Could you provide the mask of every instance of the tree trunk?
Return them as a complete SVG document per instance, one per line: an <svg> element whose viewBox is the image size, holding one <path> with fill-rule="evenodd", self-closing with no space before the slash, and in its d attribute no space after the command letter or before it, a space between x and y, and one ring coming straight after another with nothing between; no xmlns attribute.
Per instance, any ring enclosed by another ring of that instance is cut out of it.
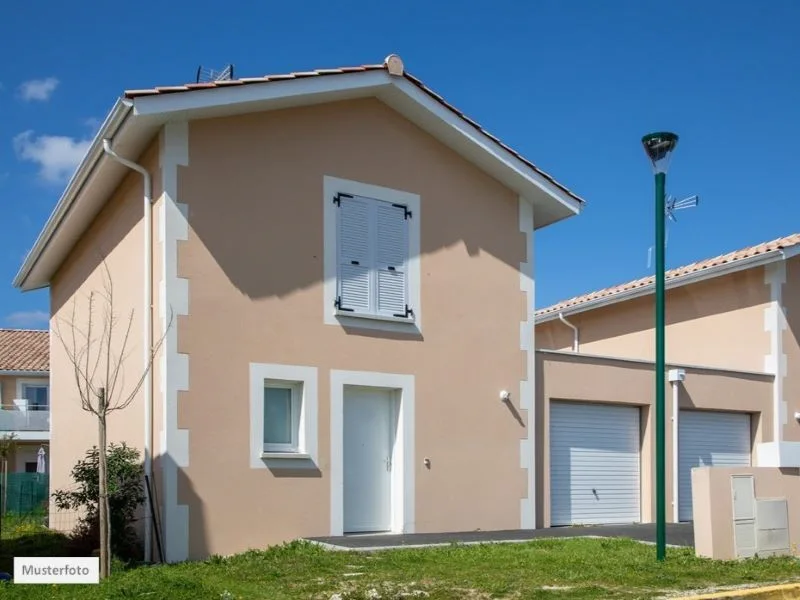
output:
<svg viewBox="0 0 800 600"><path fill-rule="evenodd" d="M100 549L100 578L105 579L110 573L110 543L108 491L107 458L106 402L105 389L101 388L99 392L99 409L98 413L99 433L99 523Z"/></svg>

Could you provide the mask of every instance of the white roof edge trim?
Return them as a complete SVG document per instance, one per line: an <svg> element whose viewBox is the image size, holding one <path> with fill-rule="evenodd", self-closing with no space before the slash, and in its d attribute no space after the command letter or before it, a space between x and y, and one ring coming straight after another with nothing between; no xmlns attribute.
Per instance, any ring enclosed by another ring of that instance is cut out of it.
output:
<svg viewBox="0 0 800 600"><path fill-rule="evenodd" d="M104 154L102 140L106 138L113 138L117 132L125 122L131 110L131 104L118 98L98 131L85 155L70 179L63 193L39 234L33 246L28 253L13 281L13 287L24 288L28 275L39 259L58 228L61 222L82 190L85 183Z"/></svg>
<svg viewBox="0 0 800 600"><path fill-rule="evenodd" d="M385 71L370 71L338 74L330 77L325 76L267 82L161 95L144 96L133 99L134 113L138 116L155 115L165 115L176 112L199 110L232 104L244 104L250 102L258 102L360 89L367 90L393 86L413 101L460 133L464 138L516 172L530 183L543 191L570 210L574 215L581 212L582 204L482 132L475 128L458 115L438 102L404 77L391 75Z"/></svg>
<svg viewBox="0 0 800 600"><path fill-rule="evenodd" d="M397 78L393 82L394 86L431 113L456 130L466 139L497 159L518 173L533 185L540 189L567 208L576 215L582 211L582 203L569 195L564 191L541 175L538 171L515 156L483 132L472 126L461 117L438 102L418 87L406 79Z"/></svg>
<svg viewBox="0 0 800 600"><path fill-rule="evenodd" d="M787 260L796 256L800 254L800 244L783 249L784 259Z"/></svg>
<svg viewBox="0 0 800 600"><path fill-rule="evenodd" d="M394 77L384 70L374 70L323 76L260 82L207 89L200 89L181 92L136 97L131 100L136 116L154 115L167 115L171 113L205 109L228 105L239 105L251 102L264 102L302 96L309 96L388 86Z"/></svg>
<svg viewBox="0 0 800 600"><path fill-rule="evenodd" d="M669 279L665 282L665 289L671 289L692 283L725 275L784 259L786 256L783 250L772 250L765 253L723 264ZM535 318L535 325L558 319L559 313L568 316L651 294L654 290L654 282L645 286L584 302L571 307L545 314Z"/></svg>
<svg viewBox="0 0 800 600"><path fill-rule="evenodd" d="M50 371L32 370L0 370L0 376L24 377L39 378L45 378L49 377Z"/></svg>

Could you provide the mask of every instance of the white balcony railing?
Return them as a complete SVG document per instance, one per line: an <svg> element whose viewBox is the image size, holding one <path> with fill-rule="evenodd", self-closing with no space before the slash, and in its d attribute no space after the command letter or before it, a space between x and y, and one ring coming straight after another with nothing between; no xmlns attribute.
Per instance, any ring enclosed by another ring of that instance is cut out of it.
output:
<svg viewBox="0 0 800 600"><path fill-rule="evenodd" d="M0 432L21 431L49 431L50 427L50 413L49 406L27 406L23 404L19 404L15 400L15 405L11 406L7 405L0 406Z"/></svg>

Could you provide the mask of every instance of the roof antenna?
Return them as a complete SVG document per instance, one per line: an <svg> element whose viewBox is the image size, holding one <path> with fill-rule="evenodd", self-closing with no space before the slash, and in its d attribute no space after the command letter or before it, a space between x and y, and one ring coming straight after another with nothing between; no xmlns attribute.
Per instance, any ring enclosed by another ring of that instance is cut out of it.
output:
<svg viewBox="0 0 800 600"><path fill-rule="evenodd" d="M202 65L199 66L196 73L196 83L204 83L229 80L233 79L234 64L228 64L223 69L218 71L213 69L203 67Z"/></svg>
<svg viewBox="0 0 800 600"><path fill-rule="evenodd" d="M677 219L674 213L678 210L697 207L699 204L699 196L695 194L681 200L678 200L672 196L668 196L665 205L665 213L668 220L677 223ZM647 268L651 268L654 246L648 247L648 257ZM667 226L665 236L665 248L668 244L669 234L669 226Z"/></svg>

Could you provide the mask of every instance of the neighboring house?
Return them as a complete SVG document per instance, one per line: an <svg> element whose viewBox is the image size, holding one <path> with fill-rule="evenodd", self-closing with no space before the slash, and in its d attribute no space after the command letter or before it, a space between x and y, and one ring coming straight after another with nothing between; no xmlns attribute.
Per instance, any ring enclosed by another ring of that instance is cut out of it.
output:
<svg viewBox="0 0 800 600"><path fill-rule="evenodd" d="M153 372L130 407L110 416L110 440L123 440L144 451L168 562L229 553L300 537L360 532L425 532L536 527L538 511L534 438L533 231L580 213L583 201L461 113L408 72L394 54L378 65L129 91L113 108L19 272L14 285L26 290L49 286L54 323L71 316L76 299L78 322L85 322L85 294L101 289L103 257L113 279L116 305L123 316L133 311L131 356L125 365L128 390L145 366L149 342L167 334ZM78 408L71 365L59 346L51 357L55 401L51 486L67 485L71 466L96 439L96 422ZM110 152L139 163L149 179L119 163ZM146 526L146 552L156 553L151 527Z"/></svg>
<svg viewBox="0 0 800 600"><path fill-rule="evenodd" d="M9 459L8 472L36 472L39 459L39 449L44 448L47 455L50 436L49 369L49 331L9 329L0 329L0 437L13 436L15 449ZM47 470L49 459L46 455L44 465Z"/></svg>
<svg viewBox="0 0 800 600"><path fill-rule="evenodd" d="M800 468L800 233L668 271L666 287L666 359L671 369L684 368L684 375L672 371L667 392L667 488L672 507L667 514L674 520L692 520L691 468L698 465ZM653 407L654 305L652 276L567 300L536 311L537 382L542 413L551 417L542 425L543 435L550 436L552 458L543 460L548 477L542 474L549 511L544 523L653 521L654 433Z"/></svg>

